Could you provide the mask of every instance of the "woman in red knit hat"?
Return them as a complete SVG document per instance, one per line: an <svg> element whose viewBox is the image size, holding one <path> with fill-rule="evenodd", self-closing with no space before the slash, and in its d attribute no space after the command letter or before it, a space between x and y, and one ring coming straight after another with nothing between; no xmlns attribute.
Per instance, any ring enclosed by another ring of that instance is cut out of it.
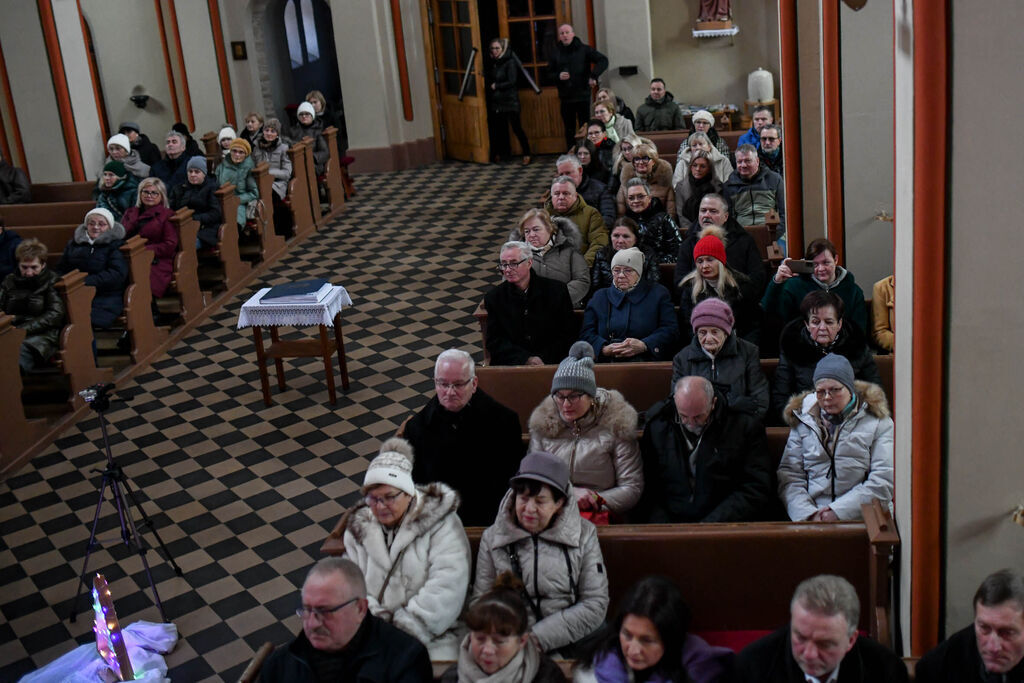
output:
<svg viewBox="0 0 1024 683"><path fill-rule="evenodd" d="M735 330L739 337L756 345L760 343L760 331L762 314L757 287L746 275L728 267L723 232L707 234L694 245L693 258L696 268L678 283L680 290L679 321L680 335L685 343L689 343L693 332L690 322L690 316L697 303L711 297L722 299L729 304L735 315Z"/></svg>

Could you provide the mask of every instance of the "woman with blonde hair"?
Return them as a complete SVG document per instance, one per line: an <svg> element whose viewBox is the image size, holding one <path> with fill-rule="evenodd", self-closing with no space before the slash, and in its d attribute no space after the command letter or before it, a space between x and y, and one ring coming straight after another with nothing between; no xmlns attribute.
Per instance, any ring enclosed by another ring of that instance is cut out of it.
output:
<svg viewBox="0 0 1024 683"><path fill-rule="evenodd" d="M677 155L677 160L672 179L673 187L685 178L693 155L698 149L708 154L714 170L714 176L723 186L734 170L731 162L728 157L722 154L712 143L708 135L701 132L694 132L680 146Z"/></svg>
<svg viewBox="0 0 1024 683"><path fill-rule="evenodd" d="M696 305L706 299L713 297L721 299L730 305L735 317L735 328L737 336L759 346L762 313L758 288L745 274L728 267L724 239L724 231L713 226L703 231L693 250L693 257L696 267L678 283L680 289L679 312L679 329L684 345L689 343L692 337L691 315Z"/></svg>
<svg viewBox="0 0 1024 683"><path fill-rule="evenodd" d="M618 215L624 215L627 207L626 184L632 177L638 177L647 181L651 191L651 196L659 198L667 213L672 216L676 214L674 185L672 179L672 166L660 158L654 145L644 143L633 148L632 164L628 166L623 166L620 176L620 186L616 195L617 211Z"/></svg>

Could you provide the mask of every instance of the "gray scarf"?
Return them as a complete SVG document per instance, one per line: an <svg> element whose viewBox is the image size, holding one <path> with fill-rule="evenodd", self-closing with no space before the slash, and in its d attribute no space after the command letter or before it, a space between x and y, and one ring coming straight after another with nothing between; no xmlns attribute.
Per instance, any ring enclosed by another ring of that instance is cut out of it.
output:
<svg viewBox="0 0 1024 683"><path fill-rule="evenodd" d="M467 634L460 645L457 667L458 675L458 683L530 683L537 674L540 664L540 653L530 639L509 662L506 666L493 674L487 674L476 664L469 650L471 635Z"/></svg>

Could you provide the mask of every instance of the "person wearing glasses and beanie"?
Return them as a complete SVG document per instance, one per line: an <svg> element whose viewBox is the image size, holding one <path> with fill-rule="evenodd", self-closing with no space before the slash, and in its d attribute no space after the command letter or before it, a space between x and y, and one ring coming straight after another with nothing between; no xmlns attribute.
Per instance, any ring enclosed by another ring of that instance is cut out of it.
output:
<svg viewBox="0 0 1024 683"><path fill-rule="evenodd" d="M534 409L529 420L530 441L529 450L552 453L568 465L575 500L580 510L599 519L595 513L605 512L619 518L624 517L640 498L644 484L639 448L636 436L637 412L618 391L597 388L594 371L594 348L585 341L577 341L571 348L568 356L559 365L552 379L551 394Z"/></svg>
<svg viewBox="0 0 1024 683"><path fill-rule="evenodd" d="M784 411L784 417L791 430L778 470L778 490L791 520L832 522L862 520L861 505L877 499L887 506L891 504L894 488L893 459L893 442L894 426L884 391L877 384L855 380L853 368L847 358L830 352L817 363L813 375L814 389L792 396Z"/></svg>
<svg viewBox="0 0 1024 683"><path fill-rule="evenodd" d="M433 660L456 660L460 638L456 626L467 596L471 566L470 546L462 523L457 514L459 494L447 485L439 482L416 486L413 482L413 450L408 441L394 436L383 443L378 456L371 461L365 474L362 492L365 498L346 512L339 527L332 535L342 534L346 556L357 564L365 576L369 609L376 616L418 638L427 648Z"/></svg>

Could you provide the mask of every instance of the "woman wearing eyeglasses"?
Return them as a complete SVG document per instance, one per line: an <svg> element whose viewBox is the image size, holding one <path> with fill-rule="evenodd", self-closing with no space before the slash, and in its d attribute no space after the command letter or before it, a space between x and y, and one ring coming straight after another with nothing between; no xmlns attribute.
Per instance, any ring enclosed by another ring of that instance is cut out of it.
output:
<svg viewBox="0 0 1024 683"><path fill-rule="evenodd" d="M568 357L561 362L552 379L551 396L546 398L534 409L529 420L530 451L544 451L558 456L568 465L576 503L584 514L605 512L621 518L637 504L643 488L643 474L636 433L637 413L618 391L597 388L594 372L594 349L587 341L577 341L570 349Z"/></svg>
<svg viewBox="0 0 1024 683"><path fill-rule="evenodd" d="M140 182L136 205L128 209L123 216L122 221L127 238L138 235L146 240L146 248L154 254L150 272L150 282L153 298L163 297L173 278L173 267L174 257L177 251L179 237L177 228L171 220L175 213L169 207L167 192L163 182L159 178L151 177Z"/></svg>
<svg viewBox="0 0 1024 683"><path fill-rule="evenodd" d="M530 245L532 254L532 269L537 275L565 283L574 308L581 308L590 286L588 265L580 251L582 239L579 229L571 220L559 216L551 217L543 208L533 208L526 211L519 220L518 226L509 233L508 241L524 241Z"/></svg>
<svg viewBox="0 0 1024 683"><path fill-rule="evenodd" d="M809 520L827 522L857 520L862 518L860 506L876 499L889 506L893 493L893 424L884 392L878 384L855 380L854 369L847 358L830 352L817 362L813 376L813 389L792 397L785 409L785 419L792 429L778 469L779 493L792 521Z"/></svg>
<svg viewBox="0 0 1024 683"><path fill-rule="evenodd" d="M458 652L459 637L456 627L467 593L470 575L470 546L458 514L459 494L442 482L415 486L411 477L413 453L410 443L400 438L390 438L382 444L379 454L367 468L362 489L364 499L346 512L341 525L346 555L358 565L365 576L369 608L373 614L417 637L427 648L432 660L456 660Z"/></svg>
<svg viewBox="0 0 1024 683"><path fill-rule="evenodd" d="M652 194L652 188L646 180L635 177L628 180L625 187L627 206L625 216L636 222L639 227L642 243L648 246L654 253L656 263L676 263L681 240L678 227L672 215L666 212L662 200Z"/></svg>
<svg viewBox="0 0 1024 683"><path fill-rule="evenodd" d="M648 183L651 195L660 199L666 210L670 215L675 215L675 195L672 179L672 168L669 163L659 157L655 147L651 144L644 143L633 148L632 162L630 166L623 166L620 176L621 184L616 196L618 215L624 215L627 207L626 190L628 181L634 177L642 178Z"/></svg>

